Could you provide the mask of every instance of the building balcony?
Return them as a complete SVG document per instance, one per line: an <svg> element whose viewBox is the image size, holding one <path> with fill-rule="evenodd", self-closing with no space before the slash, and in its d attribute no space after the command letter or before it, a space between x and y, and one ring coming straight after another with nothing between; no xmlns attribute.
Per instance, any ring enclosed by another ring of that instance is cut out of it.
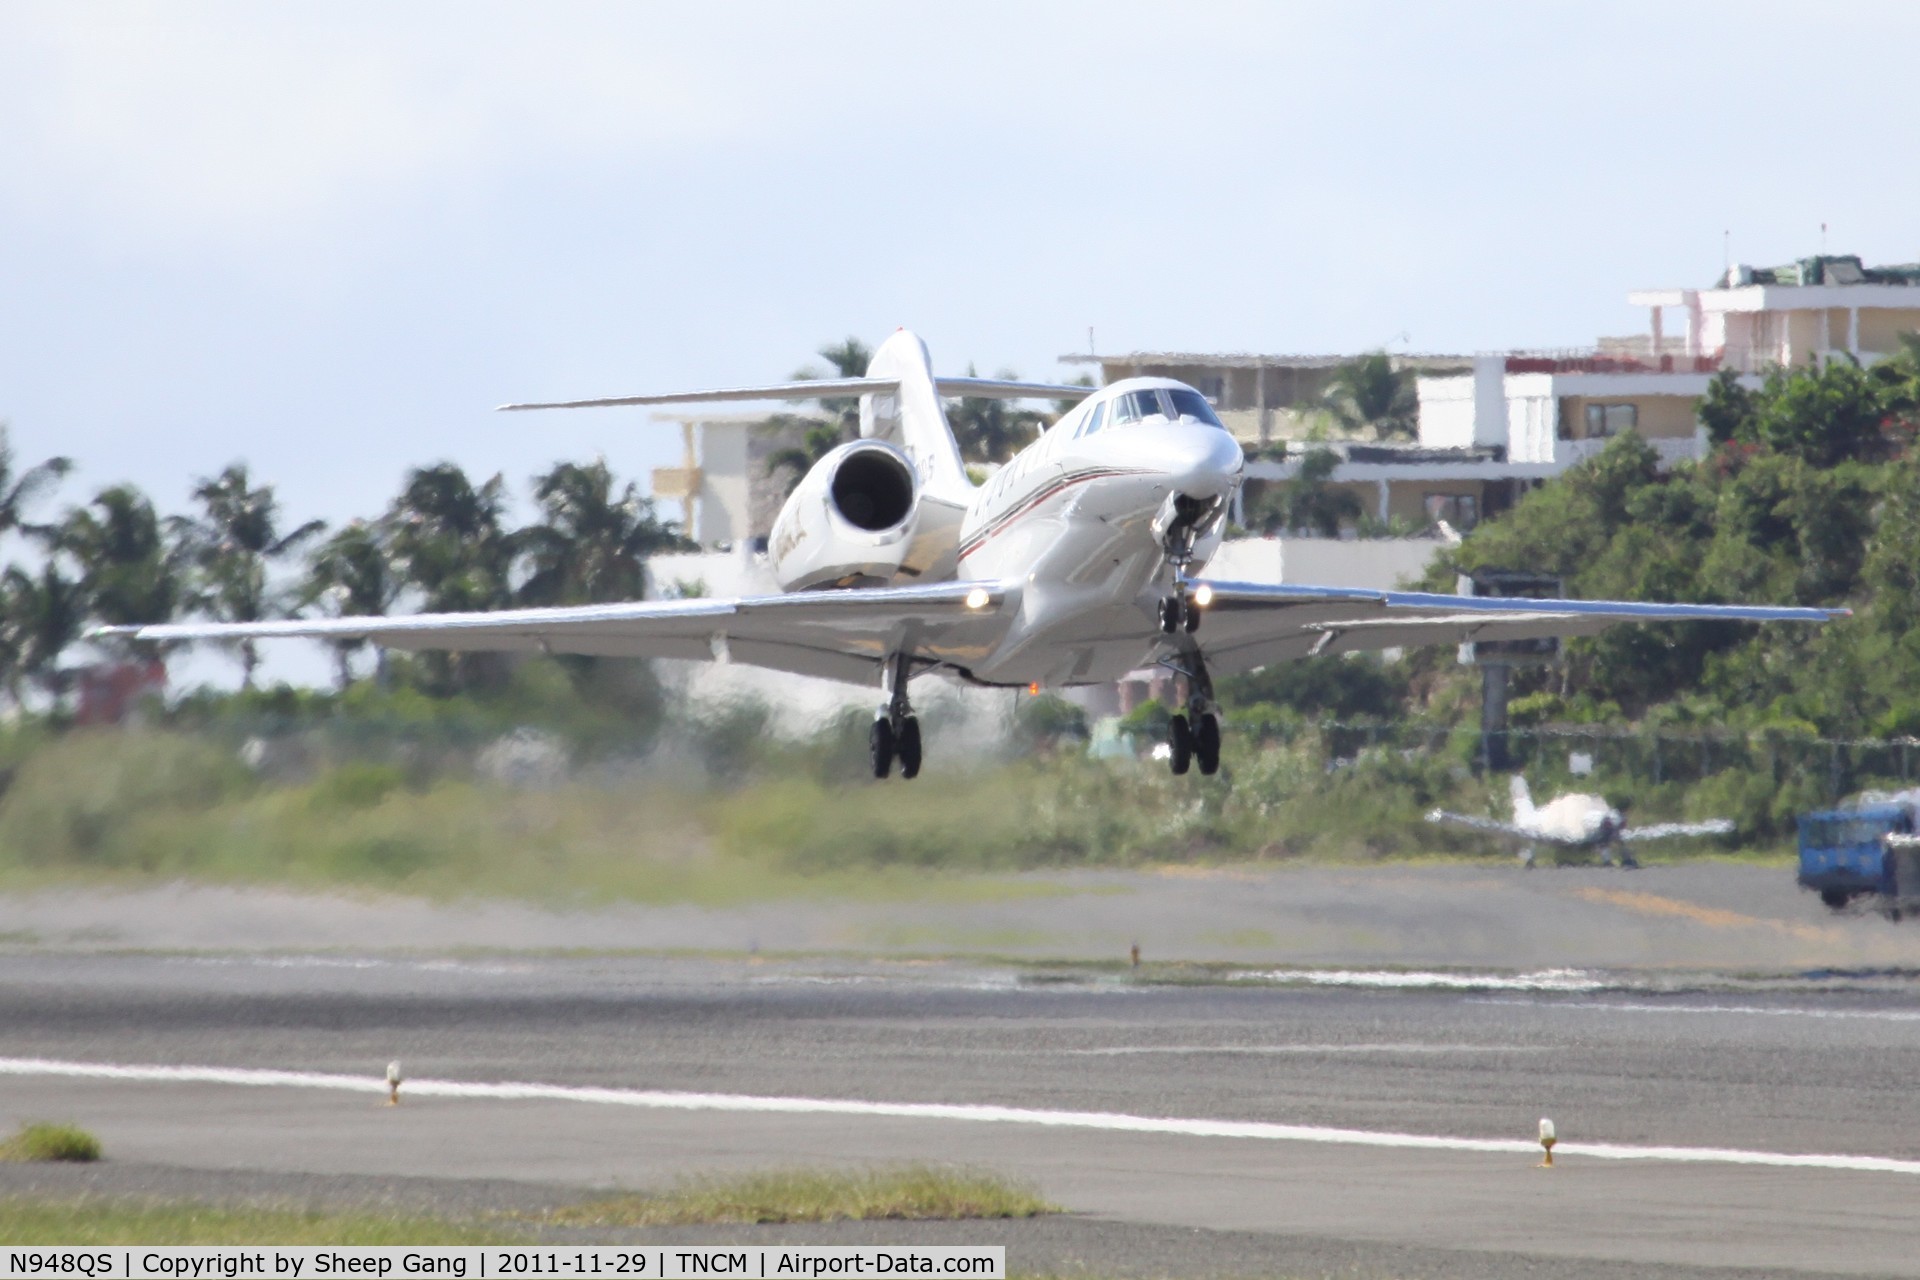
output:
<svg viewBox="0 0 1920 1280"><path fill-rule="evenodd" d="M1669 351L1659 352L1626 350L1612 344L1598 348L1555 349L1510 352L1505 355L1505 372L1509 374L1526 373L1566 374L1571 373L1652 373L1713 374L1722 366L1722 352L1691 355Z"/></svg>

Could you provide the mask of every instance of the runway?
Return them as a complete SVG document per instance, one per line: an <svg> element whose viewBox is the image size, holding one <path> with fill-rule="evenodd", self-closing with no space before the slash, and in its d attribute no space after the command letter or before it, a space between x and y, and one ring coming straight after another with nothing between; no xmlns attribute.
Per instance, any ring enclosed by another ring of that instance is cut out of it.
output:
<svg viewBox="0 0 1920 1280"><path fill-rule="evenodd" d="M751 961L619 956L121 955L24 952L0 960L0 1120L71 1118L100 1134L115 1162L157 1185L220 1177L374 1179L429 1188L523 1186L534 1199L586 1188L647 1185L689 1171L930 1157L1027 1176L1080 1217L1054 1226L970 1225L966 1239L1005 1238L1014 1267L1055 1261L1061 1233L1144 1233L1172 1251L1153 1274L1303 1273L1306 1265L1361 1275L1532 1275L1551 1258L1557 1275L1693 1274L1694 1267L1873 1275L1920 1275L1920 1117L1909 1100L1920 995L1901 973L1831 977L1784 991L1703 981L1495 973L1434 983L1387 972L1330 983L1155 984L1042 966L837 960ZM384 1063L398 1057L419 1085L400 1109L380 1106ZM1553 1117L1564 1140L1558 1169L1540 1171L1531 1141L1539 1116ZM1831 1167L1794 1166L1803 1157L1838 1157ZM75 1073L134 1067L116 1079Z"/></svg>

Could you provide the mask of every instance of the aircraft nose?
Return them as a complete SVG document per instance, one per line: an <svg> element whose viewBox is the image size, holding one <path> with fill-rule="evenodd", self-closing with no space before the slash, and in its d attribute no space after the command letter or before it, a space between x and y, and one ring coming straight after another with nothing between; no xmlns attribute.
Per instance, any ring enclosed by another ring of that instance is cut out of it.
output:
<svg viewBox="0 0 1920 1280"><path fill-rule="evenodd" d="M1168 462L1175 490L1189 496L1206 498L1228 494L1245 466L1241 448L1228 432L1214 428L1197 428L1182 434L1182 439L1170 446Z"/></svg>

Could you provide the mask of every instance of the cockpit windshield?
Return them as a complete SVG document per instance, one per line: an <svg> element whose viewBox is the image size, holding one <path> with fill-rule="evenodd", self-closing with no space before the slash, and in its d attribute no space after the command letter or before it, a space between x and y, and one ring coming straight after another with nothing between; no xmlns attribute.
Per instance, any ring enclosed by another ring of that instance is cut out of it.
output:
<svg viewBox="0 0 1920 1280"><path fill-rule="evenodd" d="M1115 398L1113 405L1112 425L1136 422L1158 416L1166 416L1158 390L1147 389L1132 392Z"/></svg>
<svg viewBox="0 0 1920 1280"><path fill-rule="evenodd" d="M1170 397L1174 411L1181 418L1194 420L1204 424L1224 429L1224 425L1204 397L1192 389L1182 387L1169 389L1166 394Z"/></svg>
<svg viewBox="0 0 1920 1280"><path fill-rule="evenodd" d="M1117 396L1111 402L1111 412L1107 425L1116 426L1159 418L1165 418L1174 421L1185 420L1224 429L1223 424L1205 398L1189 387L1141 389ZM1099 427L1091 424L1082 434L1089 434Z"/></svg>

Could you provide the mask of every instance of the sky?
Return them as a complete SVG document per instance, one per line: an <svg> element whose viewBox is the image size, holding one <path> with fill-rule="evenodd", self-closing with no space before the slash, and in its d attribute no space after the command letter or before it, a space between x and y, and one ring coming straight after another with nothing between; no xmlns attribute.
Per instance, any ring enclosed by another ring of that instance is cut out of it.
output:
<svg viewBox="0 0 1920 1280"><path fill-rule="evenodd" d="M339 521L383 508L408 468L448 459L516 486L557 459L602 456L626 476L678 460L679 436L640 409L495 415L497 403L688 389L785 378L828 341L914 328L941 369L1059 377L1061 352L1150 349L1283 352L1448 351L1571 346L1646 327L1629 288L1711 284L1725 260L1777 264L1827 247L1878 262L1920 261L1920 96L1906 63L1920 30L1913 4L1076 4L105 3L0 1L0 412L22 457L73 456L64 502L127 479L181 511L195 481L239 459L276 488L291 518Z"/></svg>

